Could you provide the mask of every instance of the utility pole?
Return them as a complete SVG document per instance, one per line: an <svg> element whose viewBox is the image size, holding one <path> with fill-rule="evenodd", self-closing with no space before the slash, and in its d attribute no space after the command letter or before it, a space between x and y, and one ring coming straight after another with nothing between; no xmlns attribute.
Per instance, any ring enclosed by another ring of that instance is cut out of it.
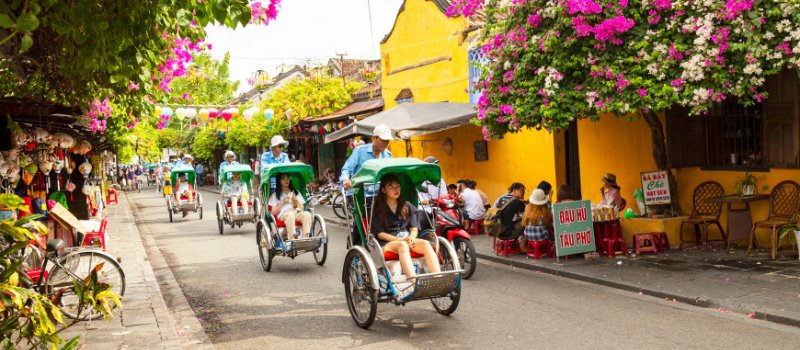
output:
<svg viewBox="0 0 800 350"><path fill-rule="evenodd" d="M340 60L340 74L342 78L343 84L343 86L346 90L346 79L344 69L344 64L343 59L345 58L343 57L347 55L346 51L341 53L337 52L336 55L339 56Z"/></svg>

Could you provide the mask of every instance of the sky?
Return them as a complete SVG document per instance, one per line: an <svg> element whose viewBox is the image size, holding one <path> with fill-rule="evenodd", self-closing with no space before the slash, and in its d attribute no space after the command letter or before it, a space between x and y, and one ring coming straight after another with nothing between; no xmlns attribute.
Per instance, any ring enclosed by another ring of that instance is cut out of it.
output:
<svg viewBox="0 0 800 350"><path fill-rule="evenodd" d="M233 29L217 26L207 26L207 42L212 44L211 54L220 60L226 52L230 52L230 79L241 81L237 95L250 89L247 80L256 70L266 70L273 77L277 72L277 67L283 64L323 64L338 53L348 53L344 58L376 59L380 57L379 42L391 29L402 0L282 0L277 19L266 26L250 26ZM370 32L370 11L372 26L372 36Z"/></svg>

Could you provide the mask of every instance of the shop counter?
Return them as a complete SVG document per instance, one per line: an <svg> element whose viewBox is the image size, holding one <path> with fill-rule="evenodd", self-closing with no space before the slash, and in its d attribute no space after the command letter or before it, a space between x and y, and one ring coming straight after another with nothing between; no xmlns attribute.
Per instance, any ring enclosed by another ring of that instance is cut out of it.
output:
<svg viewBox="0 0 800 350"><path fill-rule="evenodd" d="M681 241L680 236L680 228L682 220L688 219L688 215L668 218L633 218L629 219L621 218L620 221L623 236L629 247L633 247L632 236L637 233L662 232L667 232L670 248L675 248L679 247Z"/></svg>

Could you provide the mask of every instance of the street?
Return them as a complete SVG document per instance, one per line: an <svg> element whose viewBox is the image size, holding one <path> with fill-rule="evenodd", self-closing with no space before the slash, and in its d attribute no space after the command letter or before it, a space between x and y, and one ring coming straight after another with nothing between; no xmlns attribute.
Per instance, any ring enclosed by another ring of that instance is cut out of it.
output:
<svg viewBox="0 0 800 350"><path fill-rule="evenodd" d="M451 317L439 315L429 302L421 301L401 307L380 303L376 321L368 331L358 328L352 320L347 309L341 275L345 246L346 229L328 223L329 251L326 265L317 267L310 253L294 259L275 257L271 272L264 272L259 262L254 224L246 224L239 228L225 227L225 235L218 234L215 207L219 195L203 190L204 220L193 212L183 219L179 213L173 223L169 222L164 198L148 186L142 193L128 193L128 198L136 209L136 223L153 237L210 341L219 349L264 348L329 348L360 347L389 349L402 348L643 348L752 348L795 349L800 342L800 330L721 311L694 307L666 300L614 290L604 287L481 261L474 276L463 284L460 306Z"/></svg>

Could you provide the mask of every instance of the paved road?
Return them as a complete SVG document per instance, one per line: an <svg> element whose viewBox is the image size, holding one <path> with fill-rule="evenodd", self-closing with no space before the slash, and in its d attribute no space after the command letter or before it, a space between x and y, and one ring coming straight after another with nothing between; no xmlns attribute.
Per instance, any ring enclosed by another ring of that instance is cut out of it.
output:
<svg viewBox="0 0 800 350"><path fill-rule="evenodd" d="M480 264L474 277L464 283L460 308L450 317L438 315L429 302L417 302L404 307L382 304L378 307L378 318L370 330L362 330L353 323L347 310L341 278L341 268L345 251L345 230L329 224L330 248L327 264L322 267L316 265L311 254L292 259L276 257L271 272L264 272L259 262L255 238L255 226L251 224L235 229L226 228L224 236L218 233L214 205L219 196L204 191L205 219L200 221L196 213L169 223L163 198L151 192L129 196L138 208L138 221L153 236L211 341L220 349L303 347L320 348L366 347L371 348L600 348L750 348L795 349L800 342L800 330L714 310L703 309L654 298L494 264Z"/></svg>

